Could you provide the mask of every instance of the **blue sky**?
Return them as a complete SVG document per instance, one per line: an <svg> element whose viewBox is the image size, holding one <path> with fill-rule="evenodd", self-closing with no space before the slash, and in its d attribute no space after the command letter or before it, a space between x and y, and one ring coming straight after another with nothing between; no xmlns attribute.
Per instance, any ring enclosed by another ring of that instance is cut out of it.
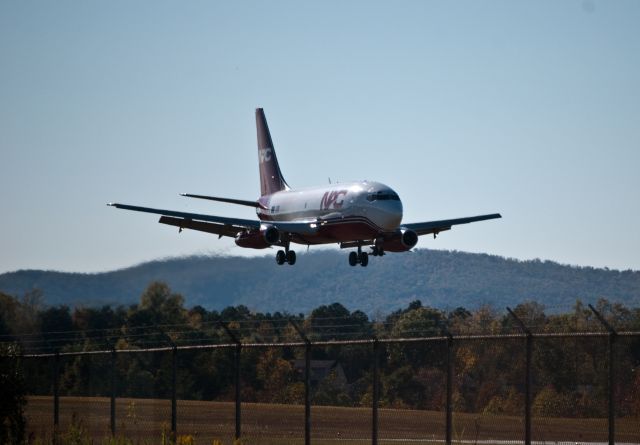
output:
<svg viewBox="0 0 640 445"><path fill-rule="evenodd" d="M0 1L0 272L28 268L89 272L118 268L155 258L196 253L273 254L236 248L233 241L159 225L155 216L121 211L104 206L109 201L251 218L251 209L179 198L180 191L255 200L259 194L254 109L264 106L285 178L294 187L357 179L377 180L393 187L403 199L406 223L501 211L504 219L462 226L433 239L422 238L418 247L484 252L523 259L540 258L571 264L640 270L640 174L640 2L634 1L302 2L154 2Z"/></svg>

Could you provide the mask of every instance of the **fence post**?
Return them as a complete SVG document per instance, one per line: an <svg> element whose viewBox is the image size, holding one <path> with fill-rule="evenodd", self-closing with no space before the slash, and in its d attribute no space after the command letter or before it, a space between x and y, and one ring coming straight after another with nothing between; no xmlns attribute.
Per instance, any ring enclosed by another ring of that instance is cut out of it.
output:
<svg viewBox="0 0 640 445"><path fill-rule="evenodd" d="M445 441L446 445L451 445L452 441L452 398L453 376L453 338L451 334L447 334L447 357L446 364L447 362L446 385L446 436Z"/></svg>
<svg viewBox="0 0 640 445"><path fill-rule="evenodd" d="M220 321L218 323L232 340L236 344L234 358L234 375L235 397L235 439L238 440L241 438L241 370L241 351L242 345L240 341L224 322Z"/></svg>
<svg viewBox="0 0 640 445"><path fill-rule="evenodd" d="M238 440L241 438L241 375L240 369L241 363L241 343L237 343L235 350L235 418L235 439Z"/></svg>
<svg viewBox="0 0 640 445"><path fill-rule="evenodd" d="M609 445L615 445L615 383L616 379L615 366L615 346L617 337L617 333L611 331L608 336L608 352L609 358L608 377L609 405L608 409L609 413Z"/></svg>
<svg viewBox="0 0 640 445"><path fill-rule="evenodd" d="M532 415L531 411L533 402L532 397L532 363L533 341L533 335L528 332L526 339L526 366L525 377L526 381L525 390L525 424L526 428L525 433L525 439L526 445L531 445L532 437L531 427L532 419Z"/></svg>
<svg viewBox="0 0 640 445"><path fill-rule="evenodd" d="M311 379L311 343L307 342L305 346L305 445L310 445L311 423L311 411L310 407L311 401L310 393Z"/></svg>
<svg viewBox="0 0 640 445"><path fill-rule="evenodd" d="M54 443L58 443L59 419L59 374L60 358L59 351L56 351L54 357L53 384L53 394L54 410L53 414L54 432L53 439L54 437Z"/></svg>
<svg viewBox="0 0 640 445"><path fill-rule="evenodd" d="M172 348L172 389L171 412L171 424L172 434L175 441L177 437L177 387L177 346L174 344Z"/></svg>
<svg viewBox="0 0 640 445"><path fill-rule="evenodd" d="M608 331L608 441L609 445L615 445L615 347L617 335L616 331L590 303L588 306L595 315L599 321Z"/></svg>
<svg viewBox="0 0 640 445"><path fill-rule="evenodd" d="M377 338L374 338L373 343L374 360L373 365L373 385L372 390L373 394L372 409L372 445L378 445L378 415L379 393L379 342Z"/></svg>
<svg viewBox="0 0 640 445"><path fill-rule="evenodd" d="M178 349L176 344L170 336L160 327L159 328L160 334L165 337L166 341L172 346L172 363L171 386L171 428L172 440L177 440L177 353Z"/></svg>
<svg viewBox="0 0 640 445"><path fill-rule="evenodd" d="M116 386L117 360L116 351L113 347L111 354L111 389L110 412L110 427L112 436L115 436L116 432Z"/></svg>
<svg viewBox="0 0 640 445"><path fill-rule="evenodd" d="M507 306L507 310L519 326L519 327L526 335L526 341L525 384L525 445L531 445L531 406L532 402L531 398L532 376L531 372L532 362L532 358L533 336L531 332L520 318Z"/></svg>
<svg viewBox="0 0 640 445"><path fill-rule="evenodd" d="M305 343L305 376L304 380L305 390L305 445L310 445L311 417L310 402L310 391L311 381L310 377L311 361L311 342L293 319L288 320Z"/></svg>

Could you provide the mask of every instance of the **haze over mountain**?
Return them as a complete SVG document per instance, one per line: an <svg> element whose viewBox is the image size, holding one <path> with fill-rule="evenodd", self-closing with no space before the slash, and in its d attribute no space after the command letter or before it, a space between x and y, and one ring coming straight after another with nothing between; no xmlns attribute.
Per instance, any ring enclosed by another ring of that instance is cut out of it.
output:
<svg viewBox="0 0 640 445"><path fill-rule="evenodd" d="M420 249L413 253L375 258L367 268L348 266L344 252L320 251L301 255L296 266L277 266L271 256L258 258L202 256L158 260L115 271L92 274L70 273L35 270L21 270L0 275L0 291L18 296L32 289L43 290L45 303L49 305L91 306L136 303L145 287L157 279L167 282L173 290L184 295L188 307L200 305L208 309L221 309L230 305L242 304L259 311L287 311L293 313L305 312L324 304L339 302L352 309L360 309L370 314L387 313L405 306L412 300L419 299L425 304L443 309L453 309L459 306L474 308L487 303L501 309L508 305L514 306L526 300L535 300L545 305L550 312L570 307L578 299L591 303L601 297L633 307L640 306L640 271L622 271L562 265L549 261L522 261L484 254Z"/></svg>

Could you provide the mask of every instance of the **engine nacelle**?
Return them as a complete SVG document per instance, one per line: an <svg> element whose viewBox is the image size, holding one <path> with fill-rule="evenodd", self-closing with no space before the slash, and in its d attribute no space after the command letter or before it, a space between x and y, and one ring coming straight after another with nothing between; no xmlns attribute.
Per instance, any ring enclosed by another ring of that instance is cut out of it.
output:
<svg viewBox="0 0 640 445"><path fill-rule="evenodd" d="M280 240L280 234L279 230L275 227L271 226L266 226L266 228L260 230L265 241L270 245L277 244Z"/></svg>
<svg viewBox="0 0 640 445"><path fill-rule="evenodd" d="M278 243L280 240L280 233L277 228L268 225L267 227L259 230L244 231L237 233L235 240L236 245L247 248L262 249L266 248Z"/></svg>
<svg viewBox="0 0 640 445"><path fill-rule="evenodd" d="M406 229L408 230L401 230L401 242L407 249L408 250L412 248L417 244L418 240L418 236L416 232L412 230Z"/></svg>
<svg viewBox="0 0 640 445"><path fill-rule="evenodd" d="M395 233L393 237L389 238L382 243L382 247L385 251L394 252L402 252L407 251L411 249L416 245L418 241L418 237L417 233L412 230L407 229L403 229Z"/></svg>

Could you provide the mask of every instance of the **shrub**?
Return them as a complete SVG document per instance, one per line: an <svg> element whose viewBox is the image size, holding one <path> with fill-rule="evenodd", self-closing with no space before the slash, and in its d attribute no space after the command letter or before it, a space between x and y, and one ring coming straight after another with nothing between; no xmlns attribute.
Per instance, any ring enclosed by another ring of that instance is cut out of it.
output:
<svg viewBox="0 0 640 445"><path fill-rule="evenodd" d="M536 396L533 403L532 408L533 415L544 417L568 417L574 415L573 408L574 404L570 396L557 392L553 386L547 386L540 391Z"/></svg>

